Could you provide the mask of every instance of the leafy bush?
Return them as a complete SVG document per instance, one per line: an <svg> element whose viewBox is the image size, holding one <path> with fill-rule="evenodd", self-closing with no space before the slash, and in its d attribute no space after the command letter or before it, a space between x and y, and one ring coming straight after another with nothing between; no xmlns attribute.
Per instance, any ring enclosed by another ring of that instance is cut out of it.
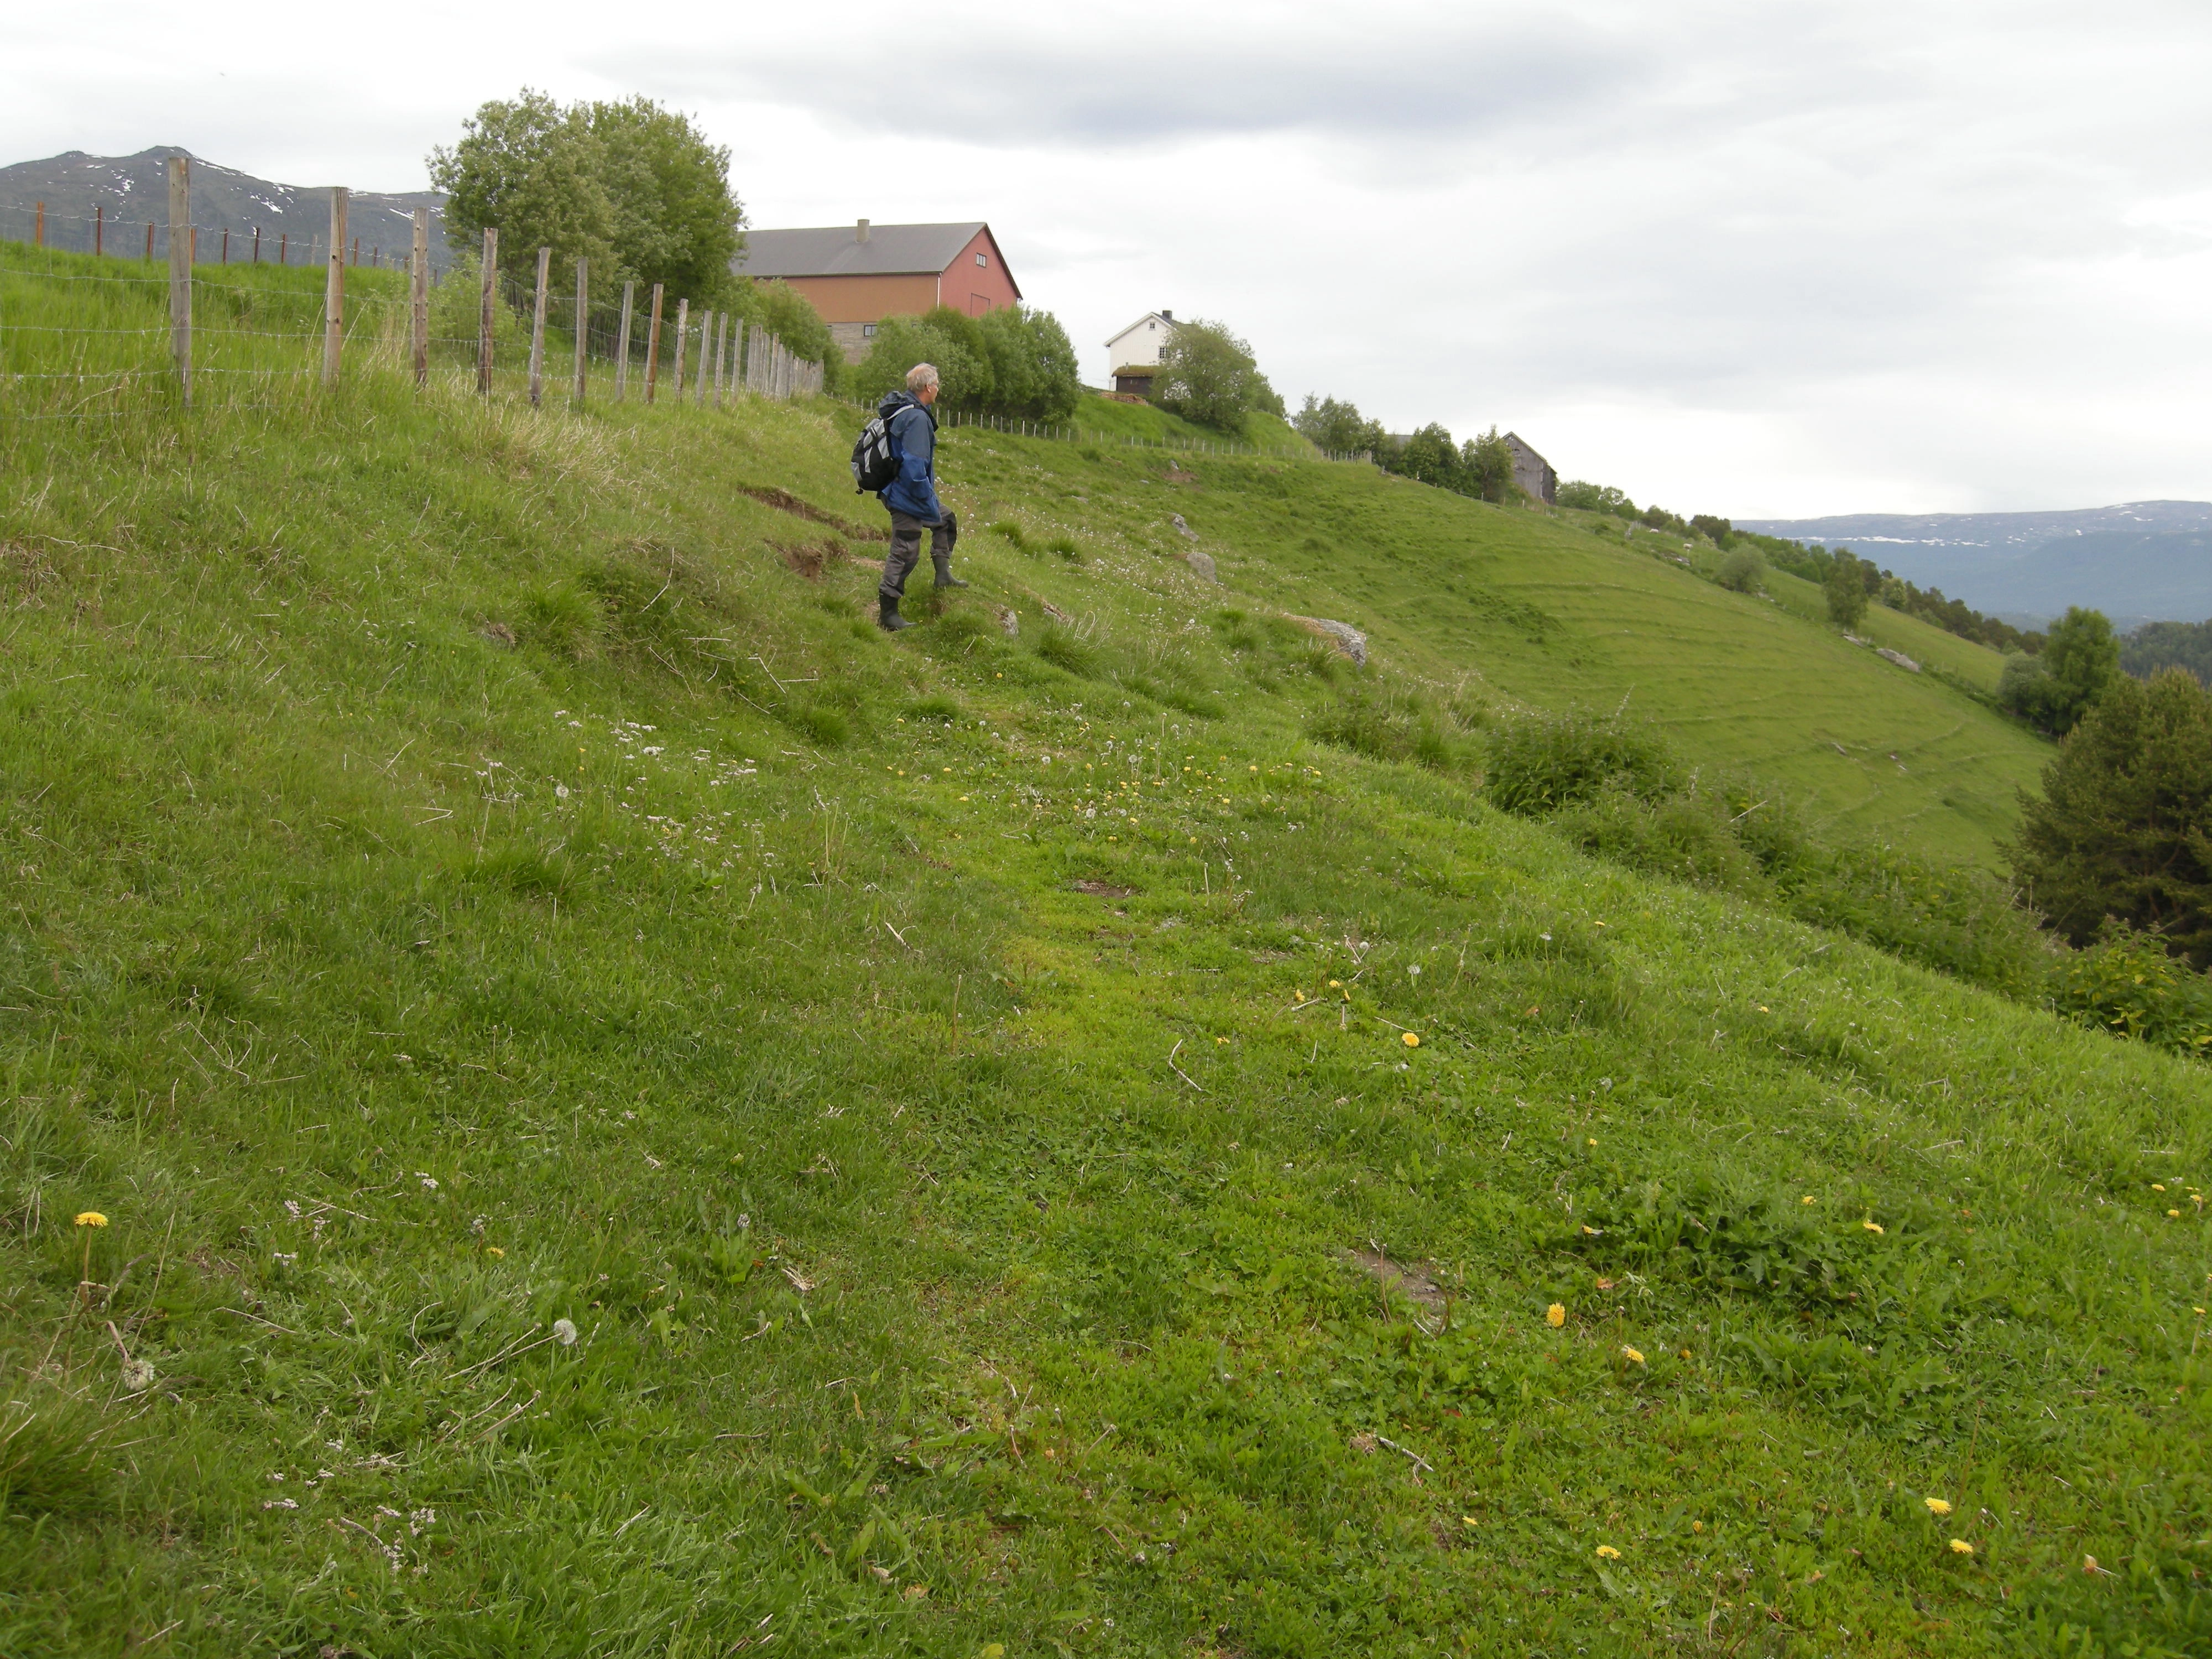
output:
<svg viewBox="0 0 2212 1659"><path fill-rule="evenodd" d="M2212 980L2170 953L2165 940L2115 921L2106 924L2094 945L2068 957L2051 975L2051 992L2054 1006L2082 1023L2191 1054L2212 1054Z"/></svg>
<svg viewBox="0 0 2212 1659"><path fill-rule="evenodd" d="M930 362L940 371L940 402L949 409L1030 419L1061 420L1073 410L1081 394L1074 351L1055 317L1023 307L1005 307L977 319L941 305L917 318L890 318L878 325L873 344L863 362L847 371L846 383L855 396L872 402L903 386L906 373L917 362Z"/></svg>
<svg viewBox="0 0 2212 1659"><path fill-rule="evenodd" d="M1309 393L1297 414L1291 417L1291 424L1302 434L1322 449L1345 453L1378 453L1384 447L1386 435L1380 422L1364 418L1353 403L1319 398Z"/></svg>
<svg viewBox="0 0 2212 1659"><path fill-rule="evenodd" d="M1723 587L1747 594L1759 592L1765 572L1764 562L1755 550L1747 547L1737 547L1726 554L1716 574L1715 580Z"/></svg>
<svg viewBox="0 0 2212 1659"><path fill-rule="evenodd" d="M1537 817L1592 798L1617 779L1636 797L1654 798L1672 793L1674 762L1663 742L1648 732L1626 725L1617 718L1600 718L1578 713L1522 720L1492 734L1488 757L1487 790L1492 800L1505 811Z"/></svg>
<svg viewBox="0 0 2212 1659"><path fill-rule="evenodd" d="M1856 626L1863 617L1868 603L1866 588L1860 576L1858 561L1846 550L1837 554L1823 583L1828 618L1835 625L1847 629Z"/></svg>

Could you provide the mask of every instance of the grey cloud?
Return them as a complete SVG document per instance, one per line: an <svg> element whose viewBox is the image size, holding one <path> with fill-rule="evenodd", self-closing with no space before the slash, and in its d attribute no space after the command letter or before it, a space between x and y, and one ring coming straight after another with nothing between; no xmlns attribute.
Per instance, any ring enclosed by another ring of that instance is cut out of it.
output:
<svg viewBox="0 0 2212 1659"><path fill-rule="evenodd" d="M1248 35L1208 41L1146 32L1139 44L1007 36L991 41L901 43L863 52L860 60L781 46L700 52L679 70L623 51L597 61L605 74L648 76L672 97L799 106L830 124L887 133L921 129L985 145L1158 146L1224 136L1306 131L1367 140L1455 140L1534 120L1553 121L1632 87L1647 66L1642 52L1567 21L1540 27L1439 28L1411 39L1403 30L1381 28L1352 40L1299 41ZM856 88L880 89L875 98L855 98Z"/></svg>

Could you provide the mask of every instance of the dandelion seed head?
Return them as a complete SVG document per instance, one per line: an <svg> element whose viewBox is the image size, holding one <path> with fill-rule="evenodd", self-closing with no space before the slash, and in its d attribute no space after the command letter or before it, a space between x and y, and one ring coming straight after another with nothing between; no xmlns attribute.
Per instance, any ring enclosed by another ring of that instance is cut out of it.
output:
<svg viewBox="0 0 2212 1659"><path fill-rule="evenodd" d="M556 1341L564 1346L573 1346L578 1339L577 1328L571 1320L564 1317L555 1320L550 1331Z"/></svg>

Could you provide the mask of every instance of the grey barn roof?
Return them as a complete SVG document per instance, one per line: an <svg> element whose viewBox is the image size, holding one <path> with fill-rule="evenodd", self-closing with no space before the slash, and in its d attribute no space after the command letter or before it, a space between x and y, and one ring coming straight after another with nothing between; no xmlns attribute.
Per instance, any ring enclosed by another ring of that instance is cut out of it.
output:
<svg viewBox="0 0 2212 1659"><path fill-rule="evenodd" d="M733 269L744 276L760 277L908 274L941 274L977 233L987 228L982 221L958 223L872 226L868 241L858 241L854 224L820 228L748 230L746 250L733 261Z"/></svg>

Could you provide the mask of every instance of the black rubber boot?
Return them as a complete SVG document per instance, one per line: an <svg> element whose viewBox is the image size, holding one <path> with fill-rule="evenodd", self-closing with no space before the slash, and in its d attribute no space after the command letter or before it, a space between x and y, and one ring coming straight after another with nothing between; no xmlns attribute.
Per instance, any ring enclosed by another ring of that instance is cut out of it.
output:
<svg viewBox="0 0 2212 1659"><path fill-rule="evenodd" d="M880 610L878 625L884 631L896 632L914 627L915 623L900 616L898 599L879 597Z"/></svg>
<svg viewBox="0 0 2212 1659"><path fill-rule="evenodd" d="M951 555L939 555L933 559L934 585L937 589L965 588L971 585L953 576L951 568Z"/></svg>

